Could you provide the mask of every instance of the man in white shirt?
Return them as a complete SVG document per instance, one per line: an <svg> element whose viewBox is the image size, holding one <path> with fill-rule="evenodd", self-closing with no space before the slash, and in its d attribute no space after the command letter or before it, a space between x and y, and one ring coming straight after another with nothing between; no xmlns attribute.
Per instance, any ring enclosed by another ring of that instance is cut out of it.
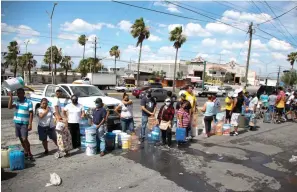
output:
<svg viewBox="0 0 297 192"><path fill-rule="evenodd" d="M62 120L62 115L61 104L59 99L61 98L62 94L62 90L60 88L56 88L55 93L56 91L56 97L53 99L52 104L53 109L55 118L56 118L56 121L58 121Z"/></svg>
<svg viewBox="0 0 297 192"><path fill-rule="evenodd" d="M249 112L251 113L250 116L249 124L251 132L253 130L254 130L256 122L255 124L255 114L259 100L256 94L254 94L253 93L252 98L249 104Z"/></svg>

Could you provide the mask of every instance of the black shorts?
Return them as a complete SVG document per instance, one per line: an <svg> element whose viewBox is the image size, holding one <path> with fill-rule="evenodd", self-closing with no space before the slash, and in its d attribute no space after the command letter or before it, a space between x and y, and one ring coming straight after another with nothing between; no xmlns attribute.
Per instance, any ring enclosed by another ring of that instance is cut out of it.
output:
<svg viewBox="0 0 297 192"><path fill-rule="evenodd" d="M284 108L276 108L276 113L279 114L283 114L284 110Z"/></svg>
<svg viewBox="0 0 297 192"><path fill-rule="evenodd" d="M226 110L226 119L231 120L231 110Z"/></svg>

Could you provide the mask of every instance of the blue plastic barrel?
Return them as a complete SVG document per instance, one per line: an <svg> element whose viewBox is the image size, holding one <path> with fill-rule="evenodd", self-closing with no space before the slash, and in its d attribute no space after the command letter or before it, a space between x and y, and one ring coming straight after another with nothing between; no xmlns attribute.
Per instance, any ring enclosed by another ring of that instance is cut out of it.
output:
<svg viewBox="0 0 297 192"><path fill-rule="evenodd" d="M10 150L9 157L10 169L11 171L16 170L23 170L25 167L25 161L24 152L20 150L12 150L11 152Z"/></svg>
<svg viewBox="0 0 297 192"><path fill-rule="evenodd" d="M177 128L176 131L176 141L178 141L182 142L186 140L186 128Z"/></svg>
<svg viewBox="0 0 297 192"><path fill-rule="evenodd" d="M85 150L86 148L86 137L84 136L80 136L81 142L81 149Z"/></svg>
<svg viewBox="0 0 297 192"><path fill-rule="evenodd" d="M107 132L109 133L106 133L105 137L106 143L106 150L111 151L115 149L115 140L116 134L111 132Z"/></svg>

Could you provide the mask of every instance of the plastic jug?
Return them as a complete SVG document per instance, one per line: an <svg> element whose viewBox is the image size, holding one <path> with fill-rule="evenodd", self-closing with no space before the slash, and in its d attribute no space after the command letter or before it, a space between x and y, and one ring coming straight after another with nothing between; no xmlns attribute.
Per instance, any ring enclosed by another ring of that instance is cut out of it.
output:
<svg viewBox="0 0 297 192"><path fill-rule="evenodd" d="M130 150L132 151L136 151L139 149L138 140L139 142L139 137L134 133L132 133L131 138Z"/></svg>
<svg viewBox="0 0 297 192"><path fill-rule="evenodd" d="M1 149L1 168L8 168L10 167L9 160L9 155L10 149Z"/></svg>
<svg viewBox="0 0 297 192"><path fill-rule="evenodd" d="M14 91L20 88L23 88L24 86L25 85L22 77L15 77L17 78L13 78L5 80L2 85L4 87L8 90L10 91Z"/></svg>
<svg viewBox="0 0 297 192"><path fill-rule="evenodd" d="M160 140L160 130L159 126L154 126L153 129L152 133L151 131L152 139L152 140L156 141L156 142Z"/></svg>

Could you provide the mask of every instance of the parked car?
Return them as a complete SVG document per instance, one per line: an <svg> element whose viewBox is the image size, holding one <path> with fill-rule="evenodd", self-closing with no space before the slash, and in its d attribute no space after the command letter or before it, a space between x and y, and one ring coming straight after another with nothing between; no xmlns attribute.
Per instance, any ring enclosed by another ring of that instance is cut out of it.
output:
<svg viewBox="0 0 297 192"><path fill-rule="evenodd" d="M120 86L116 86L115 89L117 92L130 92L131 90L131 92L135 89L135 85L131 84L125 84L127 85Z"/></svg>
<svg viewBox="0 0 297 192"><path fill-rule="evenodd" d="M152 92L152 96L158 103L158 101L162 102L165 101L166 97L167 99L167 94L168 90L161 88L151 88ZM147 91L148 90L144 91L139 95L139 98L143 98L146 95ZM172 98L175 102L177 98L177 97L174 93L173 95Z"/></svg>
<svg viewBox="0 0 297 192"><path fill-rule="evenodd" d="M219 97L221 97L222 95L222 97L226 96L226 94L225 90L223 90L219 89L219 86L208 86L203 89L205 90L198 90L197 93L199 97L210 95L215 95Z"/></svg>
<svg viewBox="0 0 297 192"><path fill-rule="evenodd" d="M139 96L141 93L142 92L150 88L151 87L146 86L144 87L135 88L132 92L132 95L136 97L137 98L139 98Z"/></svg>
<svg viewBox="0 0 297 192"><path fill-rule="evenodd" d="M162 84L160 83L150 83L146 86L149 86L151 88L163 88Z"/></svg>
<svg viewBox="0 0 297 192"><path fill-rule="evenodd" d="M231 92L235 90L230 86L222 86L218 89L225 90L227 92Z"/></svg>
<svg viewBox="0 0 297 192"><path fill-rule="evenodd" d="M37 109L40 107L40 102L42 98L47 98L49 102L50 107L55 96L55 92L56 88L62 89L62 97L60 100L62 106L64 106L71 102L70 98L72 94L73 95L77 95L79 103L83 105L84 109L87 113L91 114L90 109L95 108L95 102L94 102L97 98L101 98L104 104L109 110L110 114L107 120L107 128L109 131L113 129L121 129L120 120L119 115L115 114L114 109L121 101L117 99L108 96L97 87L92 85L82 84L60 84L56 85L46 85L41 95L32 93L30 99L32 100L34 113L36 114Z"/></svg>
<svg viewBox="0 0 297 192"><path fill-rule="evenodd" d="M1 105L2 109L4 107L8 107L8 102L9 100L8 91L4 88L2 86L1 91ZM11 94L13 94L13 100L17 99L17 96L15 91Z"/></svg>

